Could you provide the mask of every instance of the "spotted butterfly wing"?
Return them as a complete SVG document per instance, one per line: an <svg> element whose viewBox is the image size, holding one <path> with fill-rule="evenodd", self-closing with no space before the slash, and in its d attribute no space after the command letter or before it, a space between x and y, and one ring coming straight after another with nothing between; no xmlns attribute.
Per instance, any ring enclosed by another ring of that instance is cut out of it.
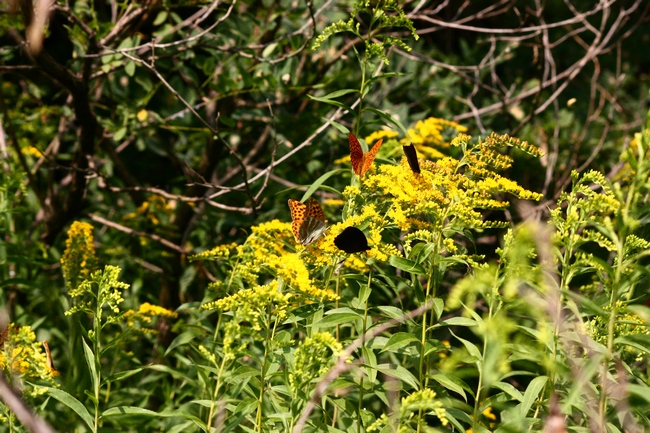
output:
<svg viewBox="0 0 650 433"><path fill-rule="evenodd" d="M304 220L307 206L299 201L291 199L289 199L288 204L291 212L292 224L292 231L296 240L299 240L299 230L300 226Z"/></svg>
<svg viewBox="0 0 650 433"><path fill-rule="evenodd" d="M334 239L334 243L337 248L349 254L366 251L370 249L368 245L366 236L361 230L355 227L347 227Z"/></svg>
<svg viewBox="0 0 650 433"><path fill-rule="evenodd" d="M419 175L421 172L417 156L417 152L412 143L407 146L403 146L403 150L406 156L408 164L413 172Z"/></svg>
<svg viewBox="0 0 650 433"><path fill-rule="evenodd" d="M358 140L352 133L349 133L349 139L351 163L354 172L359 176L363 176L371 166L380 147L383 141L383 139L378 140L368 152L364 153Z"/></svg>
<svg viewBox="0 0 650 433"><path fill-rule="evenodd" d="M289 205L293 222L292 223L292 231L296 240L303 245L307 245L315 241L322 235L326 228L326 224L323 211L317 200L312 197L304 203L291 199L289 201Z"/></svg>
<svg viewBox="0 0 650 433"><path fill-rule="evenodd" d="M315 218L324 222L325 222L324 212L323 212L322 208L319 203L315 198L311 197L305 202L306 208L306 213L305 217Z"/></svg>

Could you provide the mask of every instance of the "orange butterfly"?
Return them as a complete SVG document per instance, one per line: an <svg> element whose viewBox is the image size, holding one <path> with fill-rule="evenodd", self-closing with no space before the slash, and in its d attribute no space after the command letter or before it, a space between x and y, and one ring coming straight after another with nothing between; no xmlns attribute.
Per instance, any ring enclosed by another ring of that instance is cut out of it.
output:
<svg viewBox="0 0 650 433"><path fill-rule="evenodd" d="M54 366L53 360L52 358L47 340L44 340L42 344L43 344L46 354L47 365L53 377L54 376L58 376L60 374L59 373Z"/></svg>
<svg viewBox="0 0 650 433"><path fill-rule="evenodd" d="M349 139L351 163L355 174L361 177L366 173L372 164L379 149L382 143L383 139L378 140L368 152L364 153L358 140L352 133L349 133Z"/></svg>
<svg viewBox="0 0 650 433"><path fill-rule="evenodd" d="M316 198L310 197L304 204L296 200L289 199L288 203L290 208L292 220L292 231L296 240L303 245L307 245L315 241L322 235L326 228L326 224L323 211Z"/></svg>

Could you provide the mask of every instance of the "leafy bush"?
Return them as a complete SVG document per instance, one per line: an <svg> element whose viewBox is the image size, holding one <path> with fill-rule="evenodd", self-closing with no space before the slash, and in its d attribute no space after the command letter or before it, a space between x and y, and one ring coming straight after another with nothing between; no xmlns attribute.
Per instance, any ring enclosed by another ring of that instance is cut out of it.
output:
<svg viewBox="0 0 650 433"><path fill-rule="evenodd" d="M480 8L477 1L458 6L402 4L391 0L359 3L341 12L329 4L244 3L99 5L82 2L54 4L49 14L22 1L3 12L2 74L13 77L1 85L3 175L0 181L1 271L0 366L7 384L21 392L0 404L0 431L25 431L33 420L19 405L25 404L60 431L352 431L643 431L649 424L647 250L650 117L638 111L639 98L619 69L606 69L613 49L630 56L629 35L648 36L639 2L526 9L513 4ZM528 60L525 41L539 37L534 50L543 53L543 74ZM649 58L641 52L627 68L641 67ZM579 74L591 61L597 66L589 78ZM419 159L402 155L411 143ZM448 39L442 42L435 34L444 28ZM64 244L58 236L70 224Z"/></svg>

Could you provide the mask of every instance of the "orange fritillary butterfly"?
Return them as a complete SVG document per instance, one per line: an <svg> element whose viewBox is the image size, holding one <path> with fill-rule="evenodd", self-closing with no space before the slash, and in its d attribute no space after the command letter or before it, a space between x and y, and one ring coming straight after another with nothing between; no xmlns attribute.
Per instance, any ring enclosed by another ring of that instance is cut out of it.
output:
<svg viewBox="0 0 650 433"><path fill-rule="evenodd" d="M303 245L307 245L315 241L322 235L326 228L326 224L323 211L317 200L311 197L304 203L289 198L288 204L290 208L292 220L292 231L296 240Z"/></svg>
<svg viewBox="0 0 650 433"><path fill-rule="evenodd" d="M383 141L383 139L378 140L368 152L364 153L358 140L352 133L349 133L349 139L351 163L355 174L362 176L366 173L372 164L379 149Z"/></svg>

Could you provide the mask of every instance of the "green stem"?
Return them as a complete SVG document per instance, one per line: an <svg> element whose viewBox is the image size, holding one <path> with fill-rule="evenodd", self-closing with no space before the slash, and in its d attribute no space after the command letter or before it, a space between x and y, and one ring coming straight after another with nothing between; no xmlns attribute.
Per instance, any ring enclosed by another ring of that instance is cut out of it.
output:
<svg viewBox="0 0 650 433"><path fill-rule="evenodd" d="M262 429L262 413L265 388L265 376L269 352L271 352L271 346L278 324L278 318L276 317L271 331L270 333L268 325L265 340L263 361L261 370L260 385L260 392L258 400L258 408L256 416L256 426L255 428L257 432L261 433Z"/></svg>
<svg viewBox="0 0 650 433"><path fill-rule="evenodd" d="M361 415L363 408L363 403L364 393L363 391L364 377L365 376L361 375L360 380L358 407L357 433L361 433L362 418ZM362 343L361 345L362 351L366 343L365 339L365 335L367 331L368 309L368 297L364 302L364 313L362 327ZM368 278L368 289L370 289L372 277L373 272L371 267Z"/></svg>
<svg viewBox="0 0 650 433"><path fill-rule="evenodd" d="M101 346L100 342L101 326L102 305L98 294L98 298L96 304L96 309L93 324L93 349L95 368L94 395L94 418L93 433L97 433L99 426L99 405L101 376L101 360L100 358ZM101 292L101 286L99 286L98 291Z"/></svg>
<svg viewBox="0 0 650 433"><path fill-rule="evenodd" d="M217 401L218 395L221 385L222 378L223 372L225 368L226 362L226 358L227 357L223 356L221 364L219 370L217 378L217 382L212 396L210 409L207 420L207 427L206 431L209 432L211 427L213 417L214 417L217 405Z"/></svg>
<svg viewBox="0 0 650 433"><path fill-rule="evenodd" d="M485 365L485 358L488 348L488 339L489 333L486 332L483 341L482 359L477 364L479 376L474 406L473 423L472 431L479 431L479 426L480 412L479 412L481 401L482 388L484 380L485 371L483 369ZM500 268L497 268L494 277L494 283L492 287L492 293L490 294L487 323L491 325L498 301L499 279Z"/></svg>

